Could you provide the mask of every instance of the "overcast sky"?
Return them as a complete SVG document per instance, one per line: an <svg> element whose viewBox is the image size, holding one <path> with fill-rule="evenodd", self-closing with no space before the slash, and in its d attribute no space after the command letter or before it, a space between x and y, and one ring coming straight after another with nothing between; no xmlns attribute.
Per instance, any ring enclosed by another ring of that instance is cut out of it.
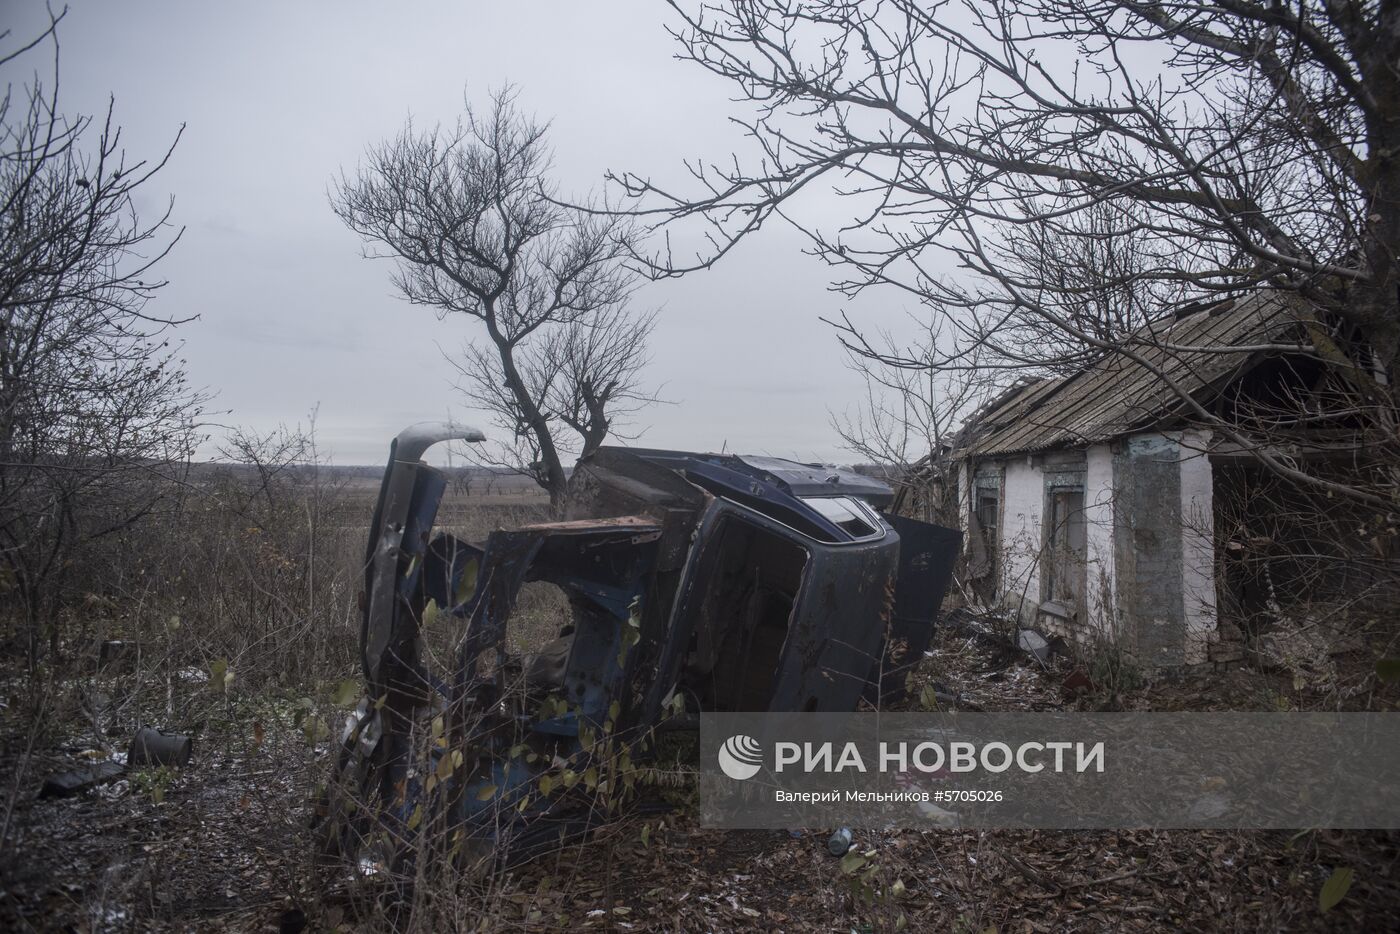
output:
<svg viewBox="0 0 1400 934"><path fill-rule="evenodd" d="M471 424L486 422L452 390L452 370L440 353L475 335L474 320L443 320L394 296L388 262L363 260L359 241L328 210L327 183L343 167L352 171L366 145L396 133L410 113L419 124L455 121L466 92L475 102L506 81L519 85L522 106L551 122L558 174L566 192L599 188L605 169L634 170L678 181L684 158L721 158L735 147L731 87L673 56L663 4L643 0L377 3L362 2L200 3L145 0L73 0L61 28L63 109L70 113L101 111L112 94L129 156L156 156L184 123L187 128L170 164L152 186L175 196L174 219L188 230L161 270L169 282L152 311L199 319L181 329L192 381L215 392L222 421L264 429L302 420L319 405L319 439L338 464L379 463L394 432L409 422L452 415ZM862 388L821 317L851 306L828 292L824 266L801 253L799 236L775 227L710 271L677 281L645 285L636 301L662 309L653 342L652 382L675 404L648 409L637 419L646 445L846 461L828 414L855 404ZM32 35L45 21L42 2L9 0L4 5L14 37ZM894 293L852 309L869 321L898 321L905 299ZM30 54L5 77L21 83L47 60Z"/></svg>

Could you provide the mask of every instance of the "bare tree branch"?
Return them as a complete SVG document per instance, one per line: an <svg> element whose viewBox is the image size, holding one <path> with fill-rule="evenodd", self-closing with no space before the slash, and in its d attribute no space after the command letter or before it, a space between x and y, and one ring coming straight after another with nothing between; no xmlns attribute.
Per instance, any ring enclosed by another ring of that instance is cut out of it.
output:
<svg viewBox="0 0 1400 934"><path fill-rule="evenodd" d="M370 149L355 178L341 174L330 199L337 216L382 256L395 260L394 284L409 302L480 321L490 343L467 345L457 365L466 397L488 412L507 436L500 449L505 463L532 476L559 506L566 489L565 453L587 454L601 444L619 418L653 399L637 387L653 316L632 316L627 307L636 279L623 263L631 254L632 225L625 218L561 201L551 176L553 156L545 141L547 128L520 112L513 88L495 93L488 112L480 115L468 105L464 119L450 130L417 131L411 121L395 139Z"/></svg>
<svg viewBox="0 0 1400 934"><path fill-rule="evenodd" d="M686 190L630 172L612 177L632 202L630 214L667 233L664 248L638 257L652 276L680 275L709 265L774 218L796 227L833 271L833 289L849 297L881 285L919 302L938 320L947 347L933 357L867 340L848 319L837 326L845 346L878 366L970 373L973 367L1037 374L1069 373L1109 354L1139 362L1160 329L1148 324L1165 309L1207 296L1267 288L1297 293L1310 311L1307 339L1255 340L1246 346L1174 348L1171 353L1301 354L1327 366L1324 395L1337 392L1338 412L1356 412L1376 444L1400 456L1395 368L1400 355L1400 70L1393 4L1306 2L1284 5L1238 0L947 0L933 4L844 0L671 0L680 56L729 81L752 110L741 119L753 153L692 165ZM1374 505L1395 504L1400 484L1351 485L1273 456L1259 426L1183 398L1186 408L1223 435L1255 447L1272 472ZM670 253L675 238L702 246L689 258ZM833 224L829 193L846 203Z"/></svg>

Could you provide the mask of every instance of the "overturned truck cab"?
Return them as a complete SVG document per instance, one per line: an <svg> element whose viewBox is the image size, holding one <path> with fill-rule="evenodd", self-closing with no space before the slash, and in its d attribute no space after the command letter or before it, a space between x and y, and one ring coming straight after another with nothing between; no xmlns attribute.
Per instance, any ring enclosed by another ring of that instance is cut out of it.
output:
<svg viewBox="0 0 1400 934"><path fill-rule="evenodd" d="M467 428L416 425L394 439L366 553L362 654L367 694L342 730L337 775L321 807L327 845L366 870L397 867L436 839L455 856L484 851L515 859L576 833L632 800L658 728L687 727L701 710L845 712L896 700L927 644L960 546L960 532L884 513L893 496L888 485L850 471L771 458L605 447L580 461L571 478L567 511L562 520L494 531L478 544L432 528L447 479L420 459L433 442L482 437ZM513 652L506 631L522 587L533 580L554 583L568 598L569 618L552 641Z"/></svg>

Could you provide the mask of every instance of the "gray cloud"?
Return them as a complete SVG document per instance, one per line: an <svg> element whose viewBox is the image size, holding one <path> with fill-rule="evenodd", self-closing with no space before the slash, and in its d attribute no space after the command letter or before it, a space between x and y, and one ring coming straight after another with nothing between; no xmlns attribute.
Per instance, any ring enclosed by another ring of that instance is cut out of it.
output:
<svg viewBox="0 0 1400 934"><path fill-rule="evenodd" d="M216 390L229 421L263 428L300 419L318 403L323 442L338 463L379 463L389 437L406 422L452 413L468 422L482 420L451 393L452 371L436 347L455 348L474 333L469 321L443 321L394 297L387 262L370 262L327 208L326 185L342 167L351 172L364 146L395 132L410 113L418 123L452 122L460 111L464 86L475 97L510 80L520 86L524 105L552 121L562 184L576 192L599 188L605 169L635 169L680 182L685 158L725 155L737 140L729 87L673 58L660 5L633 0L606 3L314 4L185 4L75 0L62 32L64 107L71 112L100 110L113 93L129 154L151 157L169 143L182 121L189 127L160 183L176 196L175 220L189 229L161 271L171 284L158 300L161 312L201 317L182 331L193 381ZM769 231L709 273L643 287L637 300L664 308L654 339L652 378L676 404L641 413L642 444L841 459L827 409L843 409L858 396L859 381L842 367L839 346L818 317L836 314L844 304L826 291L826 268L800 253L801 239L791 232ZM16 36L43 22L43 4L27 0L12 11ZM894 322L900 310L870 299L863 309Z"/></svg>

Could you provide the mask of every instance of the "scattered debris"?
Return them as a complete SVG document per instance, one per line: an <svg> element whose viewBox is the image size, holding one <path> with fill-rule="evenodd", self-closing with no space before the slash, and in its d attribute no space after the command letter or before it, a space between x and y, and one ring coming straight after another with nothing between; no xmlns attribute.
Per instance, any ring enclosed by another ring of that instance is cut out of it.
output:
<svg viewBox="0 0 1400 934"><path fill-rule="evenodd" d="M1018 647L1035 657L1041 664L1046 664L1051 654L1051 646L1044 637L1032 630L1022 629L1018 635Z"/></svg>
<svg viewBox="0 0 1400 934"><path fill-rule="evenodd" d="M1010 635L1018 631L1014 615L1005 609L980 606L961 606L950 610L939 620L942 626L965 637L973 639L986 646L1010 650L1015 646Z"/></svg>
<svg viewBox="0 0 1400 934"><path fill-rule="evenodd" d="M179 669L174 672L174 678L180 682L198 684L208 683L209 679L209 672L201 668L193 666L190 666Z"/></svg>
<svg viewBox="0 0 1400 934"><path fill-rule="evenodd" d="M838 857L844 856L850 849L853 843L853 834L850 828L842 827L835 831L829 838L827 842L827 848L831 855Z"/></svg>
<svg viewBox="0 0 1400 934"><path fill-rule="evenodd" d="M1331 676L1335 668L1332 657L1364 649L1364 642L1341 622L1344 617L1324 614L1291 616L1276 614L1268 628L1256 636L1251 654L1252 662L1266 669L1282 669L1313 677Z"/></svg>
<svg viewBox="0 0 1400 934"><path fill-rule="evenodd" d="M125 767L118 762L104 761L82 768L49 776L44 782L39 794L39 798L70 797L85 791L119 779L125 775Z"/></svg>
<svg viewBox="0 0 1400 934"><path fill-rule="evenodd" d="M128 766L134 768L156 766L167 766L182 767L188 764L192 755L192 739L186 735L163 731L148 727L142 727L134 736L130 745L127 757Z"/></svg>

